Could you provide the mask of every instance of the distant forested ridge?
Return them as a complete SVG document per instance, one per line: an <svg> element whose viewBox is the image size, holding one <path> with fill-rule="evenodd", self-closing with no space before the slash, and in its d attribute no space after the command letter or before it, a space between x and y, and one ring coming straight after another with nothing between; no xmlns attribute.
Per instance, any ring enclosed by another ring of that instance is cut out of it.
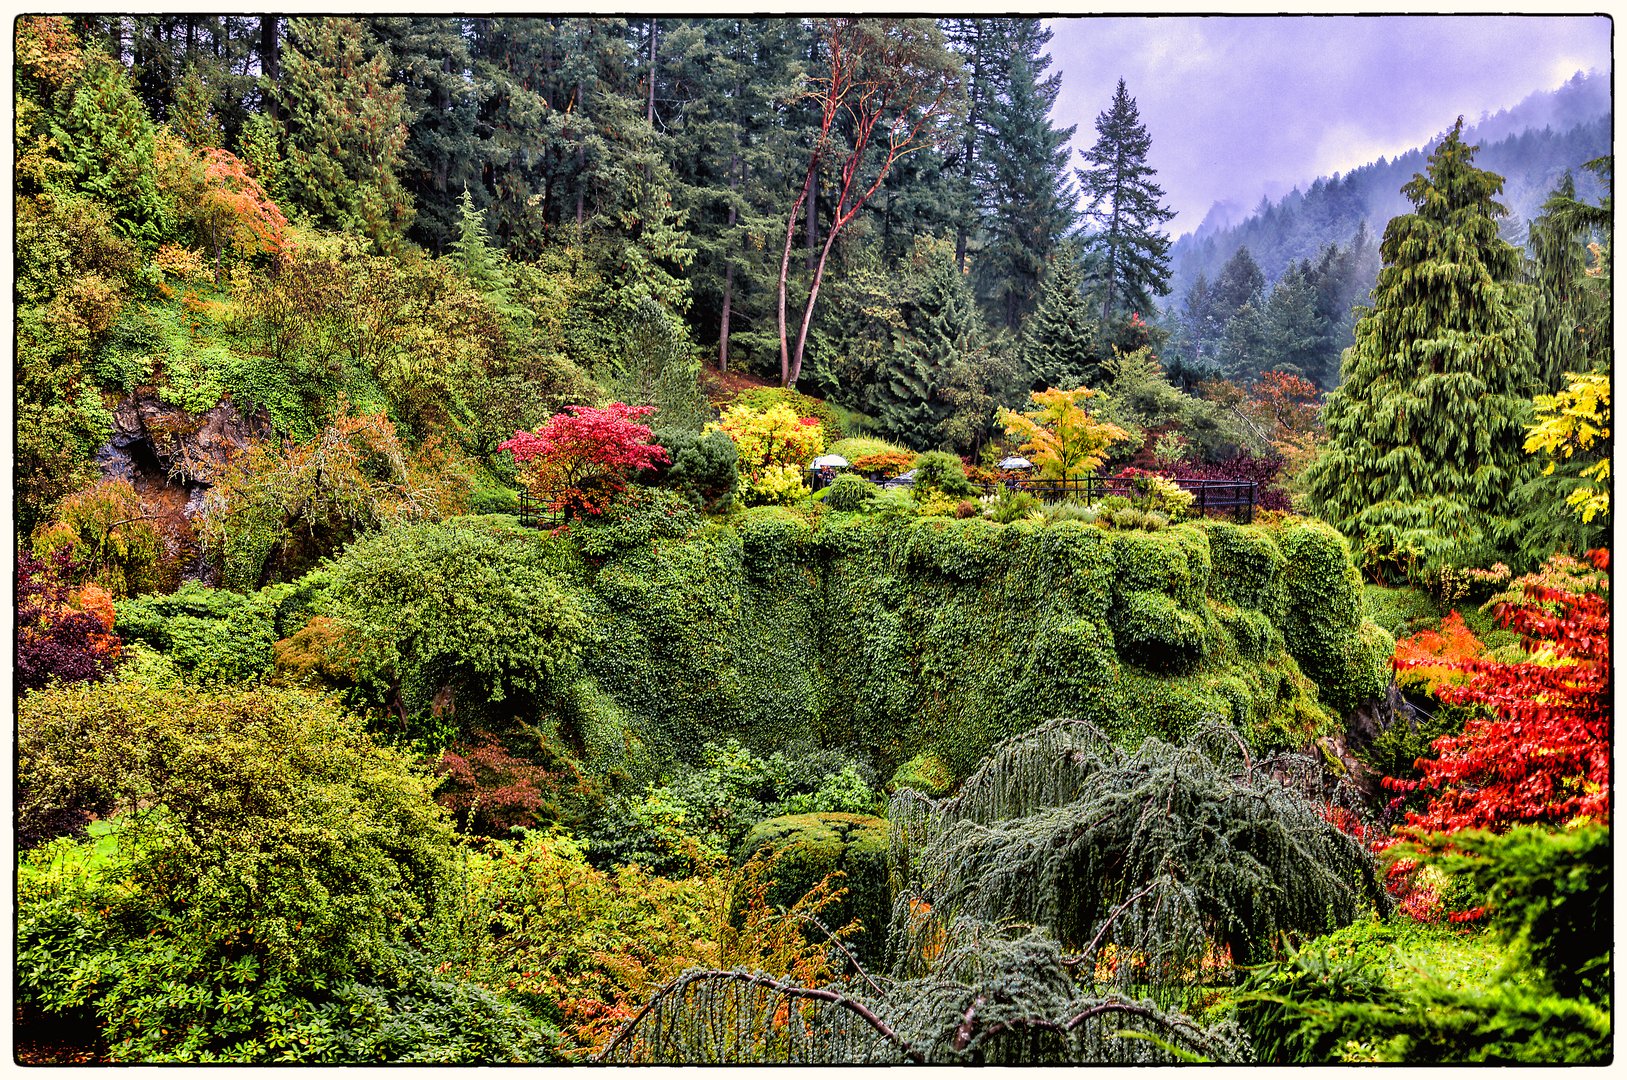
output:
<svg viewBox="0 0 1627 1080"><path fill-rule="evenodd" d="M1295 188L1277 200L1264 198L1244 217L1218 202L1195 231L1180 237L1171 245L1171 289L1159 324L1174 333L1169 359L1190 381L1206 376L1248 377L1263 356L1279 359L1283 350L1257 322L1227 323L1258 292L1246 316L1262 316L1277 288L1286 284L1290 294L1278 299L1278 323L1293 322L1304 292L1313 292L1320 319L1306 321L1315 345L1298 333L1300 358L1292 368L1326 388L1337 378L1339 354L1353 342L1350 304L1364 302L1379 270L1378 243L1388 222L1411 208L1400 189L1413 176L1423 171L1435 138L1427 145ZM1599 178L1579 165L1611 153L1612 115L1607 78L1580 73L1558 90L1533 94L1520 103L1465 128L1465 141L1479 145L1478 165L1505 178L1499 200L1510 212L1499 224L1504 237L1518 246L1528 246L1528 225L1568 173L1573 177L1578 197L1595 202L1605 191ZM1278 336L1297 337L1292 329L1278 328Z"/></svg>

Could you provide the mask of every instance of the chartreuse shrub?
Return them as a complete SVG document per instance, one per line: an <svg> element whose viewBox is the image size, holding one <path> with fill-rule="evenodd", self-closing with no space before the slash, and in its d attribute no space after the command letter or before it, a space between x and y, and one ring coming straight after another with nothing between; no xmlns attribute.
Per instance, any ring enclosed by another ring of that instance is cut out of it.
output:
<svg viewBox="0 0 1627 1080"><path fill-rule="evenodd" d="M1502 835L1457 832L1432 859L1447 872L1470 880L1487 906L1487 929L1466 937L1463 930L1429 929L1407 920L1362 924L1317 940L1287 959L1264 966L1251 975L1238 1011L1264 1061L1325 1062L1604 1064L1612 1056L1609 987L1610 838L1607 827L1587 825L1563 831L1519 828Z"/></svg>
<svg viewBox="0 0 1627 1080"><path fill-rule="evenodd" d="M98 1029L114 1060L220 1062L530 1061L550 1056L554 1033L490 991L459 976L456 922L461 897L453 830L429 795L433 782L398 753L375 744L353 719L322 698L297 690L262 688L222 691L102 682L32 693L19 702L17 769L24 807L50 808L84 791L116 812L98 839L59 838L24 857L18 873L17 984L20 1004Z"/></svg>

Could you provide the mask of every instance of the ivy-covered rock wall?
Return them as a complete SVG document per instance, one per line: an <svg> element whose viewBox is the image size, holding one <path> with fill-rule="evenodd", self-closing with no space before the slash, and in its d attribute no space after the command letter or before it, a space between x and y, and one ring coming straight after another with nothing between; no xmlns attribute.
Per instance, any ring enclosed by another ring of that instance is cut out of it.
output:
<svg viewBox="0 0 1627 1080"><path fill-rule="evenodd" d="M653 777L669 761L693 758L703 742L734 736L762 751L806 745L840 746L869 759L883 777L923 751L933 751L962 776L998 740L1053 716L1086 717L1133 744L1149 733L1177 738L1208 716L1235 723L1261 748L1298 746L1335 725L1335 716L1383 690L1393 639L1365 618L1358 577L1337 532L1298 520L1276 527L1200 522L1153 532L1104 530L1081 523L999 525L985 520L907 519L761 508L730 525L711 524L680 538L636 531L608 542L550 541L578 548L571 569L591 629L582 651L582 673L560 715L591 766Z"/></svg>

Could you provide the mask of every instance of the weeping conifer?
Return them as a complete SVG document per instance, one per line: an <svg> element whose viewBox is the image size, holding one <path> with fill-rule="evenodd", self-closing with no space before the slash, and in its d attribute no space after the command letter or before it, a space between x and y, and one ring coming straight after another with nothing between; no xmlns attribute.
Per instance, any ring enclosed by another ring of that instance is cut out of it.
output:
<svg viewBox="0 0 1627 1080"><path fill-rule="evenodd" d="M1371 859L1359 845L1324 821L1313 803L1273 779L1234 730L1217 726L1201 730L1180 749L1153 739L1128 754L1088 722L1058 719L1002 743L954 797L937 802L904 788L891 806L894 905L887 974L865 972L854 961L845 980L814 988L744 970L694 970L667 984L606 1046L599 1060L617 1062L994 1063L1168 1062L1185 1059L1247 1061L1249 1045L1233 1021L1200 1023L1183 1011L1211 980L1232 978L1215 943L1232 944L1234 960L1249 960L1282 931L1312 934L1352 920L1362 909L1388 907Z"/></svg>
<svg viewBox="0 0 1627 1080"><path fill-rule="evenodd" d="M1402 189L1418 210L1391 220L1381 245L1384 267L1343 361L1342 384L1325 406L1328 446L1305 478L1316 512L1350 537L1405 566L1486 565L1513 547L1520 508L1514 490L1535 468L1521 448L1536 382L1530 319L1531 289L1520 283L1522 255L1497 235L1502 177L1473 167L1474 147L1462 143L1462 118L1429 158L1427 175L1418 175Z"/></svg>

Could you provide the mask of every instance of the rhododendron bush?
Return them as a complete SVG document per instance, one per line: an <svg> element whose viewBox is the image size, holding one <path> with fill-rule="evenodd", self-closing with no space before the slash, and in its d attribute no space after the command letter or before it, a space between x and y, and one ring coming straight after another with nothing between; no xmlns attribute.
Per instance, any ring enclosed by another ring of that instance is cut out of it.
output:
<svg viewBox="0 0 1627 1080"><path fill-rule="evenodd" d="M631 406L614 401L604 408L573 406L551 418L535 432L518 432L497 449L511 451L517 464L523 465L528 489L552 509L569 517L602 515L614 497L625 490L629 474L668 462L666 450L655 442L652 430L640 421L655 411L653 406Z"/></svg>

